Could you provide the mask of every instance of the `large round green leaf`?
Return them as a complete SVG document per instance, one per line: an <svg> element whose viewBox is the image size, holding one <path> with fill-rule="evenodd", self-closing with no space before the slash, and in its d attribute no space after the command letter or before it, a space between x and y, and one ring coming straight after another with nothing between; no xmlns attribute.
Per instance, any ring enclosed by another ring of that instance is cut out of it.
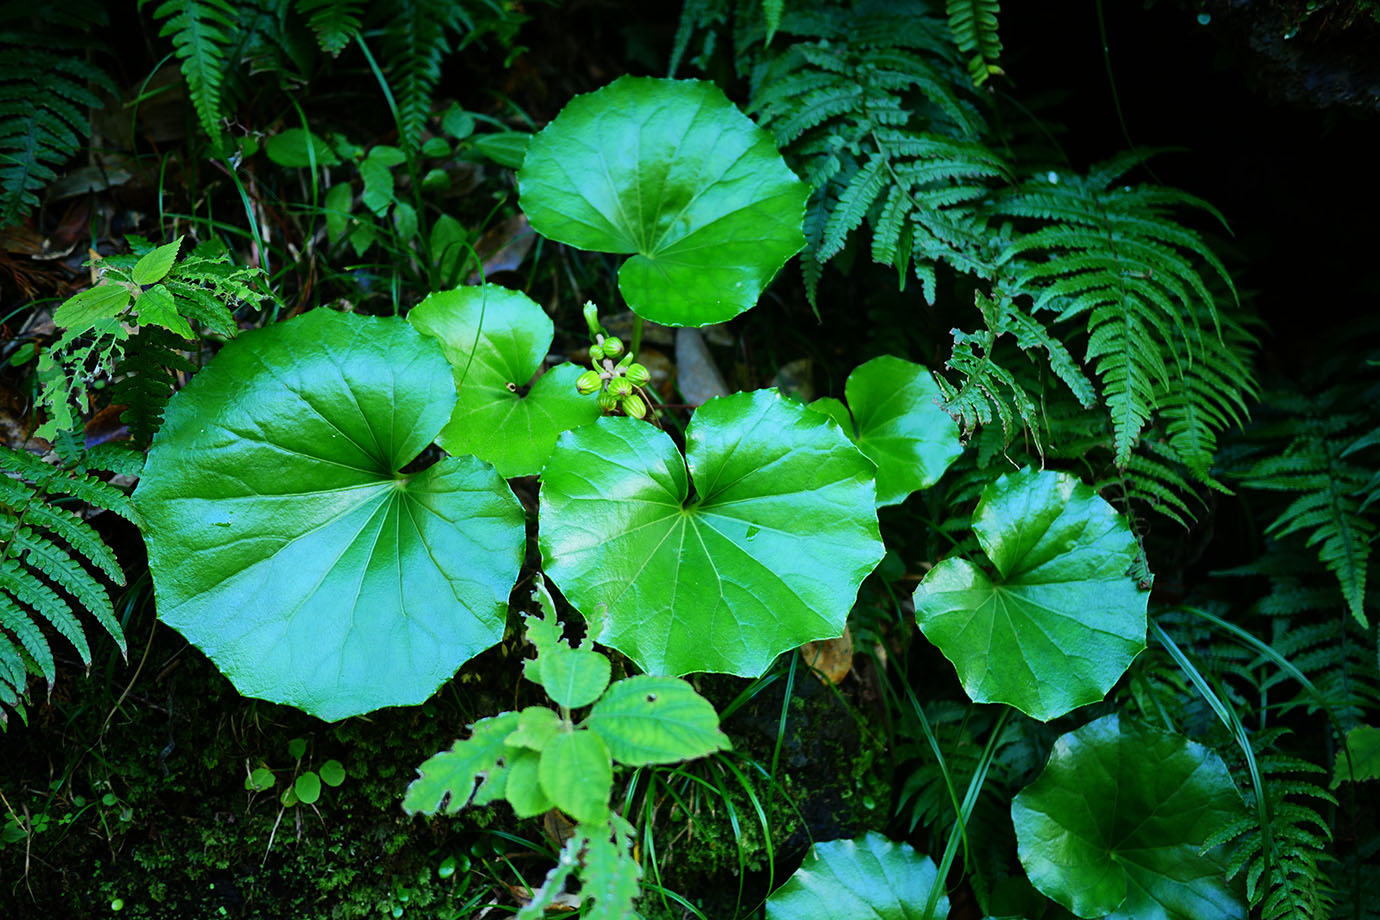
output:
<svg viewBox="0 0 1380 920"><path fill-rule="evenodd" d="M914 491L933 485L963 450L956 422L935 402L941 393L928 369L893 356L881 356L859 366L850 374L845 387L847 406L832 397L815 400L809 406L835 419L861 450L877 465L877 506L898 504Z"/></svg>
<svg viewBox="0 0 1380 920"><path fill-rule="evenodd" d="M993 577L965 559L944 559L928 573L914 595L917 620L926 637L953 662L966 691L975 702L1005 702L1040 720L1050 720L1082 705L1101 700L1145 644L1147 595L1127 573L1138 549L1125 521L1110 505L1070 474L1027 470L1001 477L985 488L972 522L977 538L998 573Z"/></svg>
<svg viewBox="0 0 1380 920"><path fill-rule="evenodd" d="M648 424L625 418L608 418L562 435L542 476L540 543L547 573L577 608L598 625L594 639L629 656L646 672L675 675L707 670L755 677L780 653L811 640L840 635L862 579L876 566L883 552L874 508L873 465L826 419L770 389L715 399L698 409L687 430L688 462L697 498L691 500L685 461L669 437Z"/></svg>
<svg viewBox="0 0 1380 920"><path fill-rule="evenodd" d="M1160 732L1111 714L1059 738L1041 776L1013 799L1012 811L1020 859L1033 885L1083 918L1107 916L1108 920L1195 920L1244 917L1244 908L1225 882L1224 862L1214 853L1202 854L1201 847L1213 832L1242 816L1244 805L1224 764L1215 753L1177 734Z"/></svg>
<svg viewBox="0 0 1380 920"><path fill-rule="evenodd" d="M203 650L244 694L296 706L328 720L391 705L421 703L466 660L500 639L524 544L524 513L496 471L475 457L449 458L414 475L398 472L427 446L448 418L456 397L451 371L437 344L402 321L318 311L245 335L231 343L172 400L133 499L143 516L159 616Z"/></svg>
<svg viewBox="0 0 1380 920"><path fill-rule="evenodd" d="M771 278L805 244L801 223L809 190L786 166L769 134L753 124L713 83L624 76L598 91L575 97L531 143L519 174L520 204L535 230L552 239L587 250L634 254L619 271L620 289L630 308L645 318L667 325L698 326L724 321L752 307Z"/></svg>
<svg viewBox="0 0 1380 920"><path fill-rule="evenodd" d="M418 330L438 339L453 368L459 397L449 420L436 439L451 454L472 454L492 463L505 478L538 473L561 432L593 421L602 414L593 395L580 395L574 386L583 369L571 364L560 365L532 382L546 356L554 334L554 325L543 309L524 294L491 283L431 294L409 313L409 319Z"/></svg>
<svg viewBox="0 0 1380 920"><path fill-rule="evenodd" d="M871 831L859 840L836 840L814 845L799 870L765 901L767 920L815 920L824 916L832 920L922 920L933 888L938 884L938 872L930 857L917 854L909 844L893 842ZM949 900L941 893L929 918L942 920L949 915Z"/></svg>

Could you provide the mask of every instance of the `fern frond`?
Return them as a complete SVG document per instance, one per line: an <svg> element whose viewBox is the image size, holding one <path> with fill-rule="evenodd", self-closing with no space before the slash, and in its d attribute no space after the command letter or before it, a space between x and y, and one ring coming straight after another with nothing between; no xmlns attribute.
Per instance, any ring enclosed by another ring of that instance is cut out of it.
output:
<svg viewBox="0 0 1380 920"><path fill-rule="evenodd" d="M1089 338L1084 360L1095 366L1113 422L1116 464L1126 467L1139 434L1167 401L1172 427L1170 442L1197 477L1206 478L1216 431L1244 414L1245 395L1253 392L1253 379L1242 361L1194 369L1242 342L1240 325L1227 322L1235 337L1230 343L1221 341L1221 315L1197 263L1205 263L1235 297L1234 287L1225 267L1199 236L1173 219L1172 208L1198 204L1190 195L1151 187L1111 186L1139 157L1125 156L1092 170L1088 178L1053 171L995 199L994 214L1050 222L1013 239L998 259L1011 291L1030 295L1034 311L1054 310L1059 322L1084 318Z"/></svg>
<svg viewBox="0 0 1380 920"><path fill-rule="evenodd" d="M362 0L296 0L295 6L299 14L306 16L322 50L337 57L345 47L360 31L362 8Z"/></svg>
<svg viewBox="0 0 1380 920"><path fill-rule="evenodd" d="M52 504L52 497L69 494L100 508L133 515L127 496L85 471L92 458L68 468L54 466L24 452L0 446L0 592L0 699L10 704L24 693L27 673L20 651L28 655L51 686L56 676L55 658L39 623L45 623L74 646L82 661L89 666L92 653L76 609L86 610L112 637L124 653L125 641L107 592L85 565L90 564L112 582L123 586L125 578L112 552L89 524L76 514ZM0 708L0 724L6 712Z"/></svg>
<svg viewBox="0 0 1380 920"><path fill-rule="evenodd" d="M968 71L975 85L980 86L992 75L1002 73L997 64L1001 51L1001 44L998 34L998 21L999 5L998 0L947 0L946 5L949 27L959 51L968 56Z"/></svg>
<svg viewBox="0 0 1380 920"><path fill-rule="evenodd" d="M115 369L116 381L110 391L111 402L127 406L120 418L129 430L132 443L146 448L161 425L165 408L177 385L178 372L189 374L196 368L179 350L180 340L169 331L158 327L146 327L130 340L124 361Z"/></svg>
<svg viewBox="0 0 1380 920"><path fill-rule="evenodd" d="M1006 331L1005 308L979 292L975 292L976 303L986 326L985 331L972 334L954 330L954 350L945 367L962 375L962 384L955 385L939 374L934 375L942 396L941 405L958 423L965 436L977 427L999 420L1007 440L1021 427L1031 430L1037 449L1041 451L1036 420L1036 404L1012 373L994 360L993 350L999 336Z"/></svg>
<svg viewBox="0 0 1380 920"><path fill-rule="evenodd" d="M433 92L440 78L442 61L451 48L449 33L460 33L471 28L472 24L462 5L451 0L397 0L386 7L386 17L378 24L383 28L382 51L391 90L397 103L401 142L414 150L420 146L423 131L431 110Z"/></svg>
<svg viewBox="0 0 1380 920"><path fill-rule="evenodd" d="M194 110L201 128L213 145L219 146L222 133L223 108L222 103L222 87L227 70L226 51L236 33L236 8L226 0L165 0L154 12L155 19L163 21L159 37L171 37L174 53L180 59L182 72ZM140 8L151 0L140 0Z"/></svg>
<svg viewBox="0 0 1380 920"><path fill-rule="evenodd" d="M103 70L81 57L89 52L80 42L55 39L42 34L0 31L0 228L22 221L29 211L38 205L38 192L58 175L56 170L81 148L82 138L89 134L88 110L104 106L91 86L114 92L113 82Z"/></svg>

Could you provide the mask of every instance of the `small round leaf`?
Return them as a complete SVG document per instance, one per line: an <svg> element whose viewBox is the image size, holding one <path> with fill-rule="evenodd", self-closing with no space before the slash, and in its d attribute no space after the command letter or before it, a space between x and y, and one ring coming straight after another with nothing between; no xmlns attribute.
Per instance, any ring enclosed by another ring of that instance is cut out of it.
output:
<svg viewBox="0 0 1380 920"><path fill-rule="evenodd" d="M525 540L523 511L494 469L473 457L449 458L413 475L400 472L436 437L456 401L453 377L438 345L402 321L317 311L244 335L227 345L171 402L133 499L143 518L160 617L208 655L243 694L299 707L331 721L386 706L420 703L472 656L500 640Z"/></svg>
<svg viewBox="0 0 1380 920"><path fill-rule="evenodd" d="M314 804L320 797L322 784L318 775L313 771L305 771L297 777L293 787L298 799L305 804Z"/></svg>
<svg viewBox="0 0 1380 920"><path fill-rule="evenodd" d="M938 872L930 857L918 854L909 844L893 842L873 831L856 840L836 840L815 844L797 872L766 900L766 920L815 920L823 915L833 920L922 920L933 888L939 883ZM949 899L941 893L930 916L931 920L942 920L949 915Z"/></svg>
<svg viewBox="0 0 1380 920"><path fill-rule="evenodd" d="M1109 504L1070 474L1027 470L1001 477L986 487L974 515L973 530L997 573L994 577L965 559L944 559L931 570L914 594L916 614L921 631L954 663L967 694L976 702L1005 702L1043 721L1103 698L1145 644L1147 595L1128 574L1138 549L1126 522Z"/></svg>
<svg viewBox="0 0 1380 920"><path fill-rule="evenodd" d="M877 465L877 506L901 503L911 492L933 485L963 451L956 422L935 402L940 392L930 372L924 367L887 355L866 362L851 373L846 384L847 410L833 399L820 399L809 405L835 419L864 454Z"/></svg>
<svg viewBox="0 0 1380 920"><path fill-rule="evenodd" d="M322 764L318 772L322 782L331 787L339 787L344 781L347 774L342 764L338 760L332 759Z"/></svg>
<svg viewBox="0 0 1380 920"><path fill-rule="evenodd" d="M667 325L698 326L725 321L753 306L768 282L788 259L804 246L802 223L808 188L786 166L769 134L756 126L712 83L624 76L596 92L575 97L531 143L518 176L521 206L536 231L549 238L587 250L633 254L619 272L620 289L629 306L642 317Z"/></svg>
<svg viewBox="0 0 1380 920"><path fill-rule="evenodd" d="M592 633L597 641L629 656L647 673L676 675L705 670L756 677L782 652L809 641L841 635L859 586L883 555L874 503L873 466L827 419L770 389L715 399L698 409L686 432L688 465L666 433L629 418L608 418L562 435L543 474L540 502L540 543L547 574L584 616L602 625ZM691 478L698 498L690 500Z"/></svg>
<svg viewBox="0 0 1380 920"><path fill-rule="evenodd" d="M601 413L594 396L582 396L575 390L575 380L584 370L572 364L562 364L533 381L533 377L540 369L553 339L554 325L543 309L523 293L490 284L431 294L409 313L409 319L418 330L437 339L453 368L459 397L451 416L436 441L451 454L472 454L492 463L505 478L538 473L562 432L595 421Z"/></svg>
<svg viewBox="0 0 1380 920"><path fill-rule="evenodd" d="M259 792L272 787L276 781L276 777L272 771L264 767L260 767L253 770L246 778L244 786L247 791Z"/></svg>
<svg viewBox="0 0 1380 920"><path fill-rule="evenodd" d="M1244 815L1244 805L1222 760L1212 751L1179 735L1155 730L1111 714L1059 738L1041 775L1013 799L1012 810L1020 860L1034 886L1081 917L1114 920L1194 920L1245 917L1245 909L1225 881L1225 863L1216 852L1200 852L1209 835Z"/></svg>

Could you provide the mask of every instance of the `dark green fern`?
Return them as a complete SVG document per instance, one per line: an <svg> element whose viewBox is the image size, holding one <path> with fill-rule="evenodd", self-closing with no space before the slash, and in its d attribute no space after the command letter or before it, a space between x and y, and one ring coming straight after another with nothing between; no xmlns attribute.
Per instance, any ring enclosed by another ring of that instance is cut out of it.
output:
<svg viewBox="0 0 1380 920"><path fill-rule="evenodd" d="M360 31L363 4L362 0L296 0L295 7L298 12L307 18L321 48L329 54L338 55Z"/></svg>
<svg viewBox="0 0 1380 920"><path fill-rule="evenodd" d="M1114 429L1116 463L1125 467L1140 433L1149 424L1165 393L1177 394L1172 407L1189 443L1203 445L1214 420L1234 417L1253 384L1244 367L1228 365L1215 368L1220 388L1202 384L1203 370L1193 368L1224 351L1211 345L1221 327L1215 299L1198 267L1204 262L1234 296L1234 286L1226 268L1198 234L1173 219L1174 209L1187 206L1216 213L1210 206L1185 193L1160 187L1119 185L1124 174L1144 157L1129 153L1093 169L1086 177L1054 170L996 198L995 214L1036 222L1028 232L1016 235L1000 257L1000 270L1009 293L1030 295L1032 312L1053 311L1056 323L1081 318L1088 332L1084 361L1095 366ZM1207 470L1199 452L1182 458L1204 476Z"/></svg>
<svg viewBox="0 0 1380 920"><path fill-rule="evenodd" d="M89 59L91 48L81 40L80 32L65 28L60 36L4 28L11 24L5 17L0 22L0 83L0 228L20 222L39 204L39 192L58 175L56 170L80 150L89 131L89 110L105 106L95 90L115 91L109 76Z"/></svg>
<svg viewBox="0 0 1380 920"><path fill-rule="evenodd" d="M56 678L56 660L47 634L50 629L69 641L87 667L92 661L91 649L78 613L85 610L115 641L123 654L127 647L108 594L92 570L117 585L124 585L124 574L112 551L81 515L54 502L64 495L93 508L112 511L132 521L134 512L126 494L91 475L104 464L90 456L70 467L55 465L27 453L0 446L0 580L0 726L5 723L7 709L19 707L30 671L45 678L50 689Z"/></svg>
<svg viewBox="0 0 1380 920"><path fill-rule="evenodd" d="M955 49L948 43L943 22L927 15L925 6L865 5L832 18L819 10L810 18L789 14L782 19L781 32L807 37L765 57L753 67L753 96L749 111L773 134L787 158L814 188L806 214L807 248L801 263L812 302L823 265L838 254L860 225L869 224L873 259L896 267L902 283L913 270L930 301L936 296L935 265L941 263L984 277L993 253L978 205L989 193L989 186L1008 178L1007 166L981 139L986 127L974 101L963 92L963 71Z"/></svg>
<svg viewBox="0 0 1380 920"><path fill-rule="evenodd" d="M998 31L999 0L947 0L946 5L949 26L955 42L961 52L966 55L969 74L975 85L982 86L991 76L1003 73L997 63L1002 49Z"/></svg>
<svg viewBox="0 0 1380 920"><path fill-rule="evenodd" d="M153 326L143 328L126 343L124 358L114 371L115 382L108 393L112 404L126 406L120 417L128 430L132 444L142 449L150 445L162 422L164 410L178 384L178 373L191 374L196 366L181 352L185 342L166 329Z"/></svg>
<svg viewBox="0 0 1380 920"><path fill-rule="evenodd" d="M179 59L191 102L202 131L218 147L223 133L222 124L225 114L222 103L222 87L232 62L227 60L227 48L237 33L237 8L227 0L164 0L154 11L155 18L163 23L158 35L171 38L174 52ZM140 9L151 0L140 0Z"/></svg>
<svg viewBox="0 0 1380 920"><path fill-rule="evenodd" d="M385 4L374 4L371 10L375 22L382 30L381 57L396 104L401 140L406 147L414 150L420 147L423 130L431 111L432 95L441 75L441 64L452 48L452 35L461 35L473 29L474 24L464 5L453 0L392 0Z"/></svg>
<svg viewBox="0 0 1380 920"><path fill-rule="evenodd" d="M1277 541L1301 533L1326 569L1334 575L1348 610L1363 626L1367 624L1365 605L1370 545L1380 529L1365 504L1378 467L1375 439L1364 427L1368 411L1380 396L1380 385L1359 388L1351 382L1327 389L1312 398L1297 392L1277 394L1267 400L1269 420L1252 431L1252 439L1266 448L1266 454L1242 474L1242 486L1252 489L1290 493L1295 496L1265 531Z"/></svg>

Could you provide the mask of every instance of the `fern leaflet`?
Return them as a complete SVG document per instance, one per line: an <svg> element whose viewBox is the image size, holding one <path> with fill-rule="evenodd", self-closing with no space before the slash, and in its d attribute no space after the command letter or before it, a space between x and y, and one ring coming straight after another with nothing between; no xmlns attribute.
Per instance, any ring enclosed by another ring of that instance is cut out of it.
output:
<svg viewBox="0 0 1380 920"><path fill-rule="evenodd" d="M226 0L166 0L155 9L154 18L164 21L159 33L161 37L171 37L175 55L181 60L181 68L198 121L207 138L218 148L222 134L222 87L227 70L226 48L237 34L235 7ZM140 7L144 6L150 0L140 0Z"/></svg>
<svg viewBox="0 0 1380 920"><path fill-rule="evenodd" d="M997 64L1002 48L998 32L998 21L999 5L998 0L947 0L946 9L950 31L960 51L968 57L968 72L975 85L980 86L991 76L1003 73Z"/></svg>
<svg viewBox="0 0 1380 920"><path fill-rule="evenodd" d="M359 33L362 11L362 0L296 0L296 8L299 13L306 16L322 50L337 57L345 47Z"/></svg>

